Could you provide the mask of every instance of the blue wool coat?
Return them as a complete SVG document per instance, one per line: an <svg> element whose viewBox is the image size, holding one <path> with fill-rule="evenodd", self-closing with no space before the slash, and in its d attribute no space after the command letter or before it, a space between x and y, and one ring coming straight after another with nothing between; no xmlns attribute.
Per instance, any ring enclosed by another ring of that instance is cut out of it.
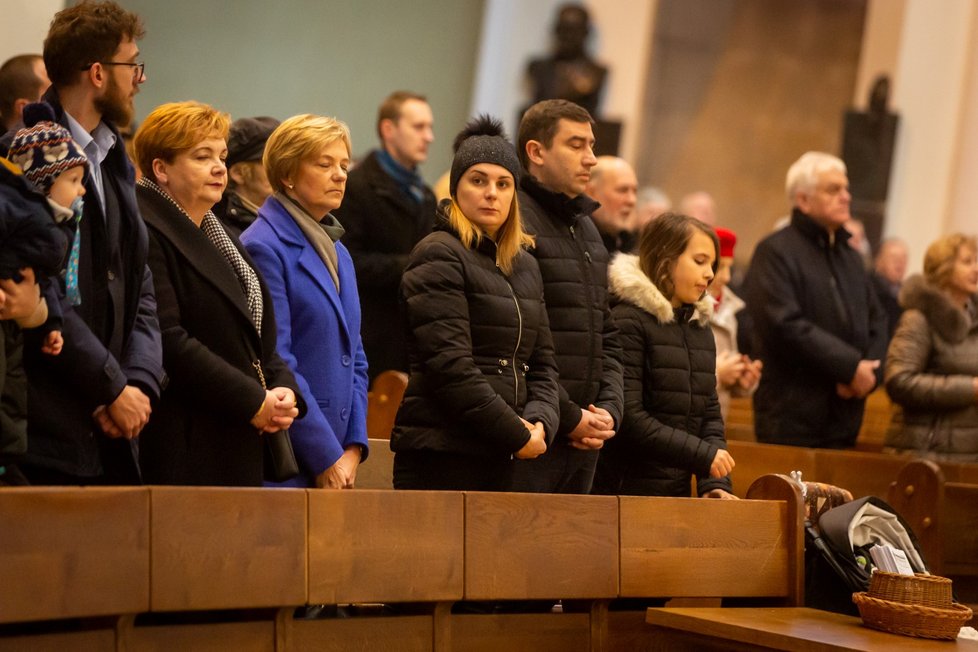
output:
<svg viewBox="0 0 978 652"><path fill-rule="evenodd" d="M270 197L261 208L255 222L243 233L241 240L263 275L273 300L278 331L277 350L295 375L300 391L308 402L308 411L304 418L293 423L290 431L301 474L285 486L315 486L315 477L334 464L348 445L361 444L366 455L367 362L361 342L361 315L354 268L350 254L342 243L336 242L340 288L338 292L325 264L287 210L276 198Z"/></svg>

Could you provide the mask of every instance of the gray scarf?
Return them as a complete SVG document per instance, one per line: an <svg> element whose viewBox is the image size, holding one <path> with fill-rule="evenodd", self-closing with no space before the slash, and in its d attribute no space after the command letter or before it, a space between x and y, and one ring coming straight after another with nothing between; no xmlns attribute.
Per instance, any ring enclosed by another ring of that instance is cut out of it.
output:
<svg viewBox="0 0 978 652"><path fill-rule="evenodd" d="M328 214L320 221L315 219L303 208L293 200L283 193L277 191L274 196L285 208L293 218L328 269L338 293L340 289L338 274L338 260L335 243L345 232L344 228L332 214Z"/></svg>

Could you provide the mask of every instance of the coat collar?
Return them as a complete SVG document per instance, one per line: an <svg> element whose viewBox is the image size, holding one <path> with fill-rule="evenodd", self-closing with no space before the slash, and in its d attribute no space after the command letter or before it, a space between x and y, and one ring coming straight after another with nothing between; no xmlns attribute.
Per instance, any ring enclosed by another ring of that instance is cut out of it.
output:
<svg viewBox="0 0 978 652"><path fill-rule="evenodd" d="M583 216L589 216L601 205L586 195L582 194L572 198L562 193L554 192L540 184L534 177L524 170L520 183L520 188L539 204L547 214L555 216L570 226L575 223Z"/></svg>
<svg viewBox="0 0 978 652"><path fill-rule="evenodd" d="M829 232L811 217L795 207L792 211L790 226L796 229L807 239L811 240L821 247L830 247L830 241ZM848 246L848 241L851 236L847 229L839 227L835 232L834 240L831 246L834 248L838 248L843 245Z"/></svg>
<svg viewBox="0 0 978 652"><path fill-rule="evenodd" d="M259 210L259 220L264 220L279 239L286 245L296 250L296 259L298 264L328 298L338 316L344 330L344 334L349 338L348 328L342 301L324 263L286 208L276 197L270 196ZM344 284L342 276L339 283Z"/></svg>
<svg viewBox="0 0 978 652"><path fill-rule="evenodd" d="M713 310L712 302L708 294L694 304L687 304L675 310L670 302L640 268L638 255L620 254L614 258L609 266L609 289L613 295L638 307L650 314L663 324L685 319L699 322L700 327L705 327L708 323Z"/></svg>
<svg viewBox="0 0 978 652"><path fill-rule="evenodd" d="M166 199L153 189L137 185L136 191L142 216L146 224L175 246L190 267L194 268L206 281L212 284L233 304L252 327L250 330L257 335L245 295L234 271L201 229ZM247 263L251 264L246 254L242 253Z"/></svg>
<svg viewBox="0 0 978 652"><path fill-rule="evenodd" d="M946 341L953 344L961 343L967 336L970 330L978 325L978 321L973 321L966 312L955 306L944 292L925 280L921 275L913 275L905 281L899 295L899 304L906 309L916 309L923 313L931 327ZM973 297L972 306L978 301L978 297Z"/></svg>

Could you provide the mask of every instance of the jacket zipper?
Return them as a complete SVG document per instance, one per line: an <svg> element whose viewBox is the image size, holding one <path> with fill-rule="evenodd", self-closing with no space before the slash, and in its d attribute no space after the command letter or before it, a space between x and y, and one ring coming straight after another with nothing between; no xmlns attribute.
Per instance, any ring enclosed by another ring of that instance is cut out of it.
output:
<svg viewBox="0 0 978 652"><path fill-rule="evenodd" d="M514 299L518 320L518 329L517 340L512 359L512 368L514 379L514 402L518 402L518 387L519 383L517 365L517 355L521 344L523 323L522 325L522 316L517 297L511 283L504 277Z"/></svg>

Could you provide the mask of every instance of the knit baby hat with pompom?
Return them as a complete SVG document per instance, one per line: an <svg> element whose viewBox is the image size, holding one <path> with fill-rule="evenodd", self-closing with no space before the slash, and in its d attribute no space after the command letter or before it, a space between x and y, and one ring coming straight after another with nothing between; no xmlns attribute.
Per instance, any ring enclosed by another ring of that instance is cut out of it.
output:
<svg viewBox="0 0 978 652"><path fill-rule="evenodd" d="M55 179L65 171L77 166L84 166L87 162L87 158L74 141L69 130L57 123L51 106L43 102L26 105L23 114L25 126L16 133L9 150L8 158L22 169L25 176L32 184L46 195Z"/></svg>

